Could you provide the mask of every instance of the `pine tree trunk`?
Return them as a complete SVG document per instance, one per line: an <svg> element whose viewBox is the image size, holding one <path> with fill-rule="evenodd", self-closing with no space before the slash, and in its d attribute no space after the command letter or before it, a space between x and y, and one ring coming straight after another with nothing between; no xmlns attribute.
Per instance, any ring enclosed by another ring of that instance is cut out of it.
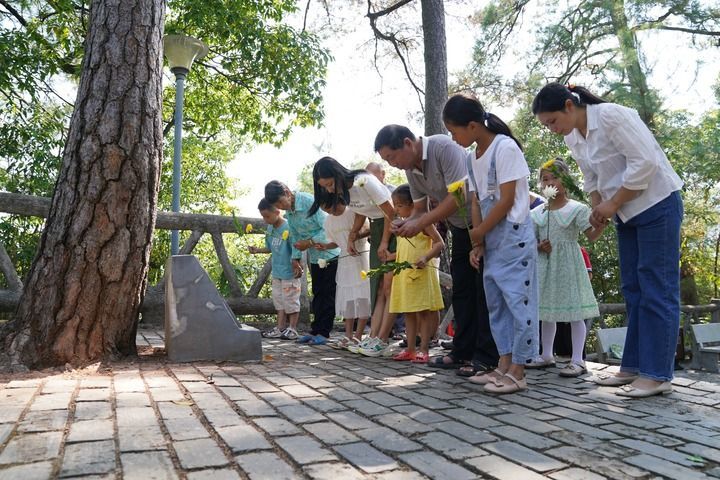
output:
<svg viewBox="0 0 720 480"><path fill-rule="evenodd" d="M447 74L447 57L445 23L445 17L443 0L421 0L424 42L425 78L425 135L439 134L446 132L442 119L442 109L448 97Z"/></svg>
<svg viewBox="0 0 720 480"><path fill-rule="evenodd" d="M165 0L125 0L118 2L95 0L92 5L78 94L49 215L36 257L29 273L17 313L4 340L11 364L36 368L66 364L79 365L103 359L135 353L135 337L138 313L146 283L151 241L155 220L163 137L161 121L162 42Z"/></svg>

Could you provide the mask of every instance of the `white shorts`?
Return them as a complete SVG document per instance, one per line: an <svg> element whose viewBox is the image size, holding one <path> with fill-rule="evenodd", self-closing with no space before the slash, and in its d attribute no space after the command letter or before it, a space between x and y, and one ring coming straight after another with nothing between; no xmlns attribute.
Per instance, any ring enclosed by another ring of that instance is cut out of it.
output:
<svg viewBox="0 0 720 480"><path fill-rule="evenodd" d="M284 280L273 278L272 281L272 298L275 309L279 311L282 310L289 314L300 312L300 302L301 284L300 279L294 279Z"/></svg>

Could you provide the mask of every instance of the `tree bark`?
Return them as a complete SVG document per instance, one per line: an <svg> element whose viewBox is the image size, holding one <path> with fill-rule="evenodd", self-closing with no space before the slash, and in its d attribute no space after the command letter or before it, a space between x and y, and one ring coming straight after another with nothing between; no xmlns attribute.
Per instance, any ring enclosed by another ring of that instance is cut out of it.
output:
<svg viewBox="0 0 720 480"><path fill-rule="evenodd" d="M165 0L95 0L92 4L78 95L46 226L16 314L4 341L11 365L39 368L66 364L81 365L102 359L135 353L135 338L138 313L146 285L152 234L155 222L162 147L161 98L162 48Z"/></svg>
<svg viewBox="0 0 720 480"><path fill-rule="evenodd" d="M444 7L443 0L421 0L424 43L425 77L425 135L441 134L446 132L442 118L442 109L448 97L447 74L447 56Z"/></svg>

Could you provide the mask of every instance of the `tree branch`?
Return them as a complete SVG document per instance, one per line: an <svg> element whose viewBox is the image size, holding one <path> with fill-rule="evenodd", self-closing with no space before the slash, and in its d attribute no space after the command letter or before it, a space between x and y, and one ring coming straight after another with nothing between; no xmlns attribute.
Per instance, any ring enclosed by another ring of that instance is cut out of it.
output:
<svg viewBox="0 0 720 480"><path fill-rule="evenodd" d="M397 3L383 10L375 12L370 12L371 4L370 0L368 0L368 12L367 17L371 19L371 22L378 18L389 14L403 6L415 0L401 0Z"/></svg>
<svg viewBox="0 0 720 480"><path fill-rule="evenodd" d="M25 27L27 27L28 23L20 13L14 7L4 0L0 0L0 5L2 6Z"/></svg>

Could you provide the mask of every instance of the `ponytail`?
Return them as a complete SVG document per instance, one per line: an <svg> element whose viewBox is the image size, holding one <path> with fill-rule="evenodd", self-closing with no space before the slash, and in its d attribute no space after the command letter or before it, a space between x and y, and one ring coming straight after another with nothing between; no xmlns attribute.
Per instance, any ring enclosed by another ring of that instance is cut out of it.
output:
<svg viewBox="0 0 720 480"><path fill-rule="evenodd" d="M593 94L587 88L573 85L564 85L554 82L546 85L541 89L535 97L532 104L532 112L534 116L540 113L560 111L564 110L567 100L572 101L575 106L581 107L604 103L608 103L604 99Z"/></svg>
<svg viewBox="0 0 720 480"><path fill-rule="evenodd" d="M449 98L443 109L443 122L461 127L466 126L473 121L484 125L487 129L493 133L506 135L514 140L518 147L522 150L522 144L515 138L510 129L499 117L485 110L480 101L473 97L463 94L456 94Z"/></svg>

